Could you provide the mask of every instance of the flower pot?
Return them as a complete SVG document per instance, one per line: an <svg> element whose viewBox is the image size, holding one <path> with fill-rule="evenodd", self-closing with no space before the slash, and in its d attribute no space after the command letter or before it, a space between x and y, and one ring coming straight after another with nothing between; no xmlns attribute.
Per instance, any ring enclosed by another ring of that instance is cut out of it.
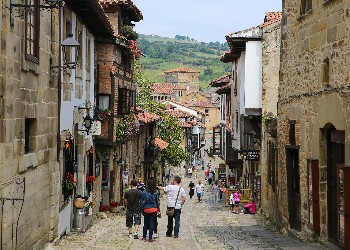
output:
<svg viewBox="0 0 350 250"><path fill-rule="evenodd" d="M110 212L113 213L119 213L118 207L110 207Z"/></svg>

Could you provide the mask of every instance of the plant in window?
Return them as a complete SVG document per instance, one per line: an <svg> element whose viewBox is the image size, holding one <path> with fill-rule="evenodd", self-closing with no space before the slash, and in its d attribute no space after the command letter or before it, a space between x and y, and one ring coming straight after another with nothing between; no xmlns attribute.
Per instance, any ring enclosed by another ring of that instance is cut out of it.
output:
<svg viewBox="0 0 350 250"><path fill-rule="evenodd" d="M107 121L113 116L113 112L111 110L107 109L103 109L96 107L94 111L95 115L99 116L99 117L101 121L102 122Z"/></svg>
<svg viewBox="0 0 350 250"><path fill-rule="evenodd" d="M277 117L275 116L270 112L266 113L265 111L262 116L262 121L266 126L267 130L270 130L271 131L276 129L277 125Z"/></svg>
<svg viewBox="0 0 350 250"><path fill-rule="evenodd" d="M116 140L120 142L125 142L131 139L132 135L138 134L140 129L140 125L134 112L131 112L130 114L123 117L118 124L116 128Z"/></svg>
<svg viewBox="0 0 350 250"><path fill-rule="evenodd" d="M65 181L66 189L69 190L73 190L75 187L77 182L75 178L74 179L74 174L73 174L69 172L66 173Z"/></svg>

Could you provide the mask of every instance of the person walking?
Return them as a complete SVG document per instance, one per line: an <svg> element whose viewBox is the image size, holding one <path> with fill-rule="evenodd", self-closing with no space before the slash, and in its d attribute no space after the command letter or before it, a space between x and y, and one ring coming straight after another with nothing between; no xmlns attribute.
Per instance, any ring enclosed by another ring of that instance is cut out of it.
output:
<svg viewBox="0 0 350 250"><path fill-rule="evenodd" d="M132 179L131 184L131 189L127 191L124 195L124 203L126 210L126 226L128 229L130 238L138 239L138 230L141 223L141 211L139 203L142 193L141 191L137 189L137 181ZM132 227L134 223L134 235L132 235Z"/></svg>
<svg viewBox="0 0 350 250"><path fill-rule="evenodd" d="M159 187L159 189L164 191L167 195L167 207L170 208L174 208L174 213L172 216L168 216L168 222L166 236L171 238L173 230L174 232L174 238L178 238L179 236L180 223L181 209L184 204L186 200L186 193L184 189L180 186L181 180L182 179L178 176L174 176L173 180L171 185L168 185L164 187ZM174 223L174 219L175 221L175 226Z"/></svg>
<svg viewBox="0 0 350 250"><path fill-rule="evenodd" d="M219 194L220 190L218 185L218 181L215 181L213 187L214 199L214 203L217 203L219 198Z"/></svg>
<svg viewBox="0 0 350 250"><path fill-rule="evenodd" d="M156 180L154 177L150 177L147 183L147 185L145 190L142 194L140 202L144 217L143 235L142 240L147 240L147 231L149 232L148 237L149 235L148 240L149 242L153 242L153 233L155 228L156 218L158 211L158 200L156 186Z"/></svg>
<svg viewBox="0 0 350 250"><path fill-rule="evenodd" d="M223 194L226 193L226 188L224 184L222 182L220 189L220 200L224 199L223 198Z"/></svg>
<svg viewBox="0 0 350 250"><path fill-rule="evenodd" d="M189 189L189 194L191 200L194 194L194 191L195 185L192 181L190 181L189 186L188 186L190 190Z"/></svg>
<svg viewBox="0 0 350 250"><path fill-rule="evenodd" d="M188 177L191 178L192 176L193 171L192 167L189 167L188 170Z"/></svg>
<svg viewBox="0 0 350 250"><path fill-rule="evenodd" d="M198 201L198 202L202 202L202 198L204 191L204 186L201 182L201 180L198 180L198 184L196 186L196 190Z"/></svg>

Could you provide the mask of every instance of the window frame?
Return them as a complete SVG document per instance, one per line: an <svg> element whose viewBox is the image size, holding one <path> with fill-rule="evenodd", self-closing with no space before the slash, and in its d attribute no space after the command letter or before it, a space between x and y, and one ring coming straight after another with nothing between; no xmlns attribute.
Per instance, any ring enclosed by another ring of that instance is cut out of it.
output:
<svg viewBox="0 0 350 250"><path fill-rule="evenodd" d="M304 15L310 11L312 10L312 0L301 0L300 3L300 15Z"/></svg>
<svg viewBox="0 0 350 250"><path fill-rule="evenodd" d="M24 20L25 26L25 59L29 61L31 61L35 63L39 63L39 53L40 45L39 47L40 39L40 4L39 0L26 0L26 4L28 5L32 2L34 3L34 7L32 8L25 8L25 16ZM33 23L31 27L33 28L33 37L27 37L29 36L31 32L28 32L28 23L29 25L28 19L31 14L32 10L33 12ZM28 53L28 50L29 42L30 39L33 39L33 49L32 47L33 52L32 54Z"/></svg>

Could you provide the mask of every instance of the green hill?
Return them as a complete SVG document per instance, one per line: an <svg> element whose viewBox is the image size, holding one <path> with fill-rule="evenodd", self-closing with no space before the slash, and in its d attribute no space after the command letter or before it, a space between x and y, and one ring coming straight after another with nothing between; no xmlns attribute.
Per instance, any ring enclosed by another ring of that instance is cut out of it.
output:
<svg viewBox="0 0 350 250"><path fill-rule="evenodd" d="M140 34L138 40L142 52L145 56L141 57L140 61L144 68L146 76L153 82L164 82L163 72L169 70L180 67L186 67L200 72L200 85L202 90L204 90L212 80L230 71L230 64L225 64L220 61L220 57L228 48L227 44L222 44L218 42L213 42L207 43L195 41L194 39L187 37L178 35L173 38L169 38L152 35L146 35Z"/></svg>

